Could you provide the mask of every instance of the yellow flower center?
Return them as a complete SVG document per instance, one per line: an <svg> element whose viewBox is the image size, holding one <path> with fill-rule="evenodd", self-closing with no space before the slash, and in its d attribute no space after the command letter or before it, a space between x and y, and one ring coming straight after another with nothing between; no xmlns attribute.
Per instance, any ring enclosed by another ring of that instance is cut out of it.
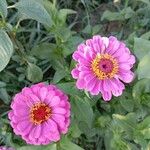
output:
<svg viewBox="0 0 150 150"><path fill-rule="evenodd" d="M98 54L92 62L91 64L91 68L94 74L96 75L98 79L102 80L110 78L112 78L117 74L118 70L118 64L117 60L110 55L106 53L107 54Z"/></svg>
<svg viewBox="0 0 150 150"><path fill-rule="evenodd" d="M40 102L36 104L31 108L30 113L30 118L31 122L35 124L35 125L40 124L48 120L51 115L52 112L50 107L44 103Z"/></svg>

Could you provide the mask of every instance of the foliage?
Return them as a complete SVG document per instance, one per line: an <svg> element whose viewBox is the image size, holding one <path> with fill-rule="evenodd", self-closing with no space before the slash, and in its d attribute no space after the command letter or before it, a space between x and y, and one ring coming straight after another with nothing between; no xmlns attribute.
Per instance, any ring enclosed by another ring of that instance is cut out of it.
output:
<svg viewBox="0 0 150 150"><path fill-rule="evenodd" d="M72 1L68 0L52 1L48 0L1 0L0 3L0 89L0 145L4 145L14 147L18 150L30 149L35 150L80 150L84 149L89 150L99 150L103 149L110 150L150 150L150 71L149 67L150 53L150 16L150 1L146 0L128 1L130 0L121 1L83 0ZM80 91L76 89L75 82L69 73L75 64L72 60L71 55L79 43L95 34L99 34L104 36L115 35L119 39L125 41L128 46L137 59L137 64L133 67L136 74L136 78L131 84L127 85L123 95L117 98L114 97L110 102L104 102L100 95L96 96L92 96L86 91ZM19 137L14 134L9 124L7 114L10 108L10 104L13 96L25 86L31 85L41 81L56 84L61 89L65 91L69 96L72 110L70 130L59 142L50 144L46 146L34 146L28 145Z"/></svg>

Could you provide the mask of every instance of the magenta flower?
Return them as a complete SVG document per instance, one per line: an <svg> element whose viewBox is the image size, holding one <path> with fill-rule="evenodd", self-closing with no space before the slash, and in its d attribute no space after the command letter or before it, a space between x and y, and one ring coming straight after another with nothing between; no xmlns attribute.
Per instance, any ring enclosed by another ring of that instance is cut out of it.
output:
<svg viewBox="0 0 150 150"><path fill-rule="evenodd" d="M0 150L15 150L13 148L9 148L2 146L0 146Z"/></svg>
<svg viewBox="0 0 150 150"><path fill-rule="evenodd" d="M73 59L78 62L77 63L76 68L72 70L71 74L72 74L73 78L77 79L76 85L78 89L84 89L88 91L93 95L97 95L101 93L104 100L107 101L111 100L113 94L115 96L120 96L125 88L124 84L120 81L122 81L126 83L130 83L133 79L134 77L134 73L130 70L135 62L135 56L131 55L130 51L123 42L118 41L115 37L111 36L108 38L97 35L90 39L86 40L85 44L80 44L77 49L74 53L73 55Z"/></svg>
<svg viewBox="0 0 150 150"><path fill-rule="evenodd" d="M69 103L67 95L66 95L55 86L53 85L45 85L44 83L40 83L34 85L29 88L27 87L23 88L21 92L15 95L15 96L11 105L12 110L9 113L9 118L11 121L11 125L16 135L21 135L24 140L29 144L40 145L45 145L60 140L60 136L61 134L65 134L67 133L70 122L70 103Z"/></svg>

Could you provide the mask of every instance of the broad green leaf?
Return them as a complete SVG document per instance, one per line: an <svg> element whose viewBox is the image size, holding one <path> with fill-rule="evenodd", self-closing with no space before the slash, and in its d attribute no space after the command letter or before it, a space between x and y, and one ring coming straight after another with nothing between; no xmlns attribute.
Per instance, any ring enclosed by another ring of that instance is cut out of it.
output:
<svg viewBox="0 0 150 150"><path fill-rule="evenodd" d="M67 72L66 74L66 70L56 70L56 71L53 78L53 82L56 84L57 83L66 76Z"/></svg>
<svg viewBox="0 0 150 150"><path fill-rule="evenodd" d="M58 13L58 17L60 21L61 19L62 23L65 23L66 21L67 15L71 14L75 14L76 12L76 11L69 9L60 9Z"/></svg>
<svg viewBox="0 0 150 150"><path fill-rule="evenodd" d="M68 39L66 43L63 44L63 52L65 56L67 56L73 53L77 48L78 44L82 43L84 40L84 39L79 36L72 36L72 37Z"/></svg>
<svg viewBox="0 0 150 150"><path fill-rule="evenodd" d="M69 130L69 133L67 133L73 137L73 138L77 138L80 137L81 133L82 133L78 126L77 122L76 122L73 120L71 124L71 126Z"/></svg>
<svg viewBox="0 0 150 150"><path fill-rule="evenodd" d="M137 69L138 79L149 78L150 78L150 70L149 66L150 60L150 51L148 54L143 57L140 61Z"/></svg>
<svg viewBox="0 0 150 150"><path fill-rule="evenodd" d="M60 26L61 27L58 27L52 31L53 33L57 35L60 39L62 43L67 41L67 39L68 41L71 36L71 30L68 28Z"/></svg>
<svg viewBox="0 0 150 150"><path fill-rule="evenodd" d="M124 15L125 19L128 19L130 18L134 15L134 11L130 8L132 7L128 7L122 10L122 14Z"/></svg>
<svg viewBox="0 0 150 150"><path fill-rule="evenodd" d="M75 96L78 95L78 97L80 93L81 94L79 90L77 90L76 86L75 88L75 83L73 82L69 82L65 83L61 83L56 85L61 89L67 94Z"/></svg>
<svg viewBox="0 0 150 150"><path fill-rule="evenodd" d="M113 114L113 118L120 127L121 128L125 131L129 133L127 134L131 134L135 128L136 126L136 117L134 113L130 113L126 115L127 116L117 114Z"/></svg>
<svg viewBox="0 0 150 150"><path fill-rule="evenodd" d="M150 79L143 79L139 81L134 85L132 93L134 99L139 101L136 102L140 102L141 101L144 94L149 93L150 93Z"/></svg>
<svg viewBox="0 0 150 150"><path fill-rule="evenodd" d="M134 101L131 95L126 92L124 92L123 95L122 95L119 97L119 101L121 105L126 111L131 112L133 111L134 105Z"/></svg>
<svg viewBox="0 0 150 150"><path fill-rule="evenodd" d="M31 63L28 63L27 72L27 79L33 82L37 82L41 81L43 77L43 73L41 69L36 65Z"/></svg>
<svg viewBox="0 0 150 150"><path fill-rule="evenodd" d="M72 142L67 138L62 138L60 142L60 150L84 150L84 149Z"/></svg>
<svg viewBox="0 0 150 150"><path fill-rule="evenodd" d="M134 38L134 52L138 59L140 60L146 55L150 52L150 41L140 38Z"/></svg>
<svg viewBox="0 0 150 150"><path fill-rule="evenodd" d="M42 43L38 45L36 45L36 46L32 48L31 53L31 55L33 55L40 59L49 59L50 60L54 58L54 51L56 47L56 45L51 43L48 43L44 42L46 43Z"/></svg>
<svg viewBox="0 0 150 150"><path fill-rule="evenodd" d="M84 99L78 98L74 98L71 102L72 106L72 110L76 118L79 122L82 121L80 122L85 122L88 126L88 128L91 128L92 127L93 117L94 116L93 111L90 104Z"/></svg>
<svg viewBox="0 0 150 150"><path fill-rule="evenodd" d="M56 144L50 144L46 146L25 146L15 149L18 150L57 150L57 148Z"/></svg>
<svg viewBox="0 0 150 150"><path fill-rule="evenodd" d="M6 88L0 88L0 98L5 104L9 104L10 100L10 97L7 92Z"/></svg>
<svg viewBox="0 0 150 150"><path fill-rule="evenodd" d="M140 1L149 5L150 5L150 1L148 0L137 0Z"/></svg>
<svg viewBox="0 0 150 150"><path fill-rule="evenodd" d="M101 18L102 22L104 19L111 21L118 20L124 20L124 17L121 13L117 12L112 12L108 10L106 10L103 14Z"/></svg>
<svg viewBox="0 0 150 150"><path fill-rule="evenodd" d="M8 17L7 16L7 4L6 0L0 0L0 15L4 18Z"/></svg>
<svg viewBox="0 0 150 150"><path fill-rule="evenodd" d="M19 2L15 4L15 6L18 10L20 14L21 13L26 19L33 19L49 27L51 27L52 23L51 17L46 10L43 5L35 0L20 0Z"/></svg>
<svg viewBox="0 0 150 150"><path fill-rule="evenodd" d="M147 32L143 34L142 34L141 38L144 39L149 40L150 38L150 31Z"/></svg>
<svg viewBox="0 0 150 150"><path fill-rule="evenodd" d="M13 45L9 37L5 31L1 30L0 31L0 71L2 71L6 66L10 60L11 57L13 52Z"/></svg>

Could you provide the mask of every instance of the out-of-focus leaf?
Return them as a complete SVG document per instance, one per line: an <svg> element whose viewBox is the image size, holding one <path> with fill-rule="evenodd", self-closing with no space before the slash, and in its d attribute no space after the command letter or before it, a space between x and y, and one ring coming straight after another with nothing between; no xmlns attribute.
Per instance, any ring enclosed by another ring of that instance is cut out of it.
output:
<svg viewBox="0 0 150 150"><path fill-rule="evenodd" d="M112 12L108 10L105 11L102 16L101 20L107 19L105 20L113 21L118 20L123 21L123 20L131 18L133 16L134 12L131 8L132 7L126 7L128 8L124 8L122 11L118 12Z"/></svg>
<svg viewBox="0 0 150 150"><path fill-rule="evenodd" d="M56 84L57 83L66 76L66 71L64 70L56 70L56 71L53 78L53 82Z"/></svg>
<svg viewBox="0 0 150 150"><path fill-rule="evenodd" d="M132 7L129 7L125 8L122 12L122 14L124 14L125 19L128 19L132 17L134 13L134 11L130 8Z"/></svg>
<svg viewBox="0 0 150 150"><path fill-rule="evenodd" d="M76 12L76 11L69 9L60 9L58 13L58 17L60 21L61 19L62 23L65 23L66 21L67 15L71 14L75 14Z"/></svg>
<svg viewBox="0 0 150 150"><path fill-rule="evenodd" d="M150 51L148 54L143 57L140 61L137 69L138 79L149 78L150 78L150 70L149 66L150 60Z"/></svg>
<svg viewBox="0 0 150 150"><path fill-rule="evenodd" d="M117 123L120 127L121 128L129 134L133 134L132 133L134 130L136 126L136 115L134 113L130 113L126 115L127 116L117 114L113 114L113 118Z"/></svg>
<svg viewBox="0 0 150 150"><path fill-rule="evenodd" d="M7 4L6 0L1 0L0 3L0 15L4 18L8 17L7 16Z"/></svg>
<svg viewBox="0 0 150 150"><path fill-rule="evenodd" d="M73 96L81 94L79 90L77 90L76 86L75 88L75 83L73 82L67 82L65 83L61 83L57 84L58 87L63 90L66 94L73 95Z"/></svg>
<svg viewBox="0 0 150 150"><path fill-rule="evenodd" d="M71 101L72 105L72 111L73 111L76 118L79 122L82 121L80 122L85 122L88 126L90 128L92 127L93 117L94 116L93 111L90 105L86 100L79 98L75 98L73 99L75 100Z"/></svg>
<svg viewBox="0 0 150 150"><path fill-rule="evenodd" d="M74 120L72 120L71 127L70 127L68 135L70 135L74 138L76 138L80 137L81 133L82 133L78 126L77 122Z"/></svg>
<svg viewBox="0 0 150 150"><path fill-rule="evenodd" d="M141 38L144 39L149 40L150 38L150 31L147 32L143 34L142 34Z"/></svg>
<svg viewBox="0 0 150 150"><path fill-rule="evenodd" d="M62 140L61 138L60 145L60 149L63 150L83 150L83 148L82 148L69 140L68 138L63 138Z"/></svg>
<svg viewBox="0 0 150 150"><path fill-rule="evenodd" d="M117 12L112 12L108 10L106 10L103 14L101 18L102 22L104 19L111 21L118 20L124 20L124 17L121 13Z"/></svg>
<svg viewBox="0 0 150 150"><path fill-rule="evenodd" d="M134 105L134 101L132 97L131 98L131 94L130 96L127 92L124 92L123 95L122 94L119 98L119 101L121 105L126 111L131 112L133 111Z"/></svg>
<svg viewBox="0 0 150 150"><path fill-rule="evenodd" d="M47 59L52 60L50 59L54 58L54 51L56 47L56 45L51 43L42 43L38 45L37 45L34 47L33 48L31 51L31 54L35 56L40 59Z"/></svg>
<svg viewBox="0 0 150 150"><path fill-rule="evenodd" d="M144 139L150 139L150 117L148 117L150 116L146 117L143 121L139 123L137 127L138 127L138 130L141 131L139 132L143 134Z"/></svg>
<svg viewBox="0 0 150 150"><path fill-rule="evenodd" d="M150 1L148 0L137 0L140 1L149 5L150 5Z"/></svg>
<svg viewBox="0 0 150 150"><path fill-rule="evenodd" d="M3 100L4 103L7 104L10 102L10 97L7 92L6 88L0 88L0 99Z"/></svg>
<svg viewBox="0 0 150 150"><path fill-rule="evenodd" d="M139 101L137 101L137 102L142 100L142 96L147 93L150 93L150 79L143 79L139 81L134 85L132 93L134 99Z"/></svg>
<svg viewBox="0 0 150 150"><path fill-rule="evenodd" d="M57 150L57 148L56 144L50 144L46 146L24 146L16 149L19 150Z"/></svg>
<svg viewBox="0 0 150 150"><path fill-rule="evenodd" d="M37 82L41 81L43 77L43 73L41 69L36 65L31 63L28 63L27 74L27 79L33 82Z"/></svg>
<svg viewBox="0 0 150 150"><path fill-rule="evenodd" d="M140 60L146 55L150 52L150 41L140 38L134 38L134 52L138 59Z"/></svg>
<svg viewBox="0 0 150 150"><path fill-rule="evenodd" d="M5 31L1 30L0 31L0 71L2 71L6 66L10 60L11 57L13 52L13 45L9 37Z"/></svg>
<svg viewBox="0 0 150 150"><path fill-rule="evenodd" d="M20 14L21 13L26 19L33 19L49 27L51 27L52 23L52 21L51 17L46 10L43 5L38 2L35 0L20 0L19 2L15 4L15 6L18 10Z"/></svg>
<svg viewBox="0 0 150 150"><path fill-rule="evenodd" d="M77 48L78 44L82 43L84 40L84 39L79 36L74 36L70 38L69 39L66 43L63 44L64 49L63 47L63 52L65 56L67 56L74 52Z"/></svg>
<svg viewBox="0 0 150 150"><path fill-rule="evenodd" d="M61 27L58 27L53 31L55 35L56 34L61 40L61 42L66 42L68 39L69 41L69 39L71 36L71 30L68 28L60 26Z"/></svg>

